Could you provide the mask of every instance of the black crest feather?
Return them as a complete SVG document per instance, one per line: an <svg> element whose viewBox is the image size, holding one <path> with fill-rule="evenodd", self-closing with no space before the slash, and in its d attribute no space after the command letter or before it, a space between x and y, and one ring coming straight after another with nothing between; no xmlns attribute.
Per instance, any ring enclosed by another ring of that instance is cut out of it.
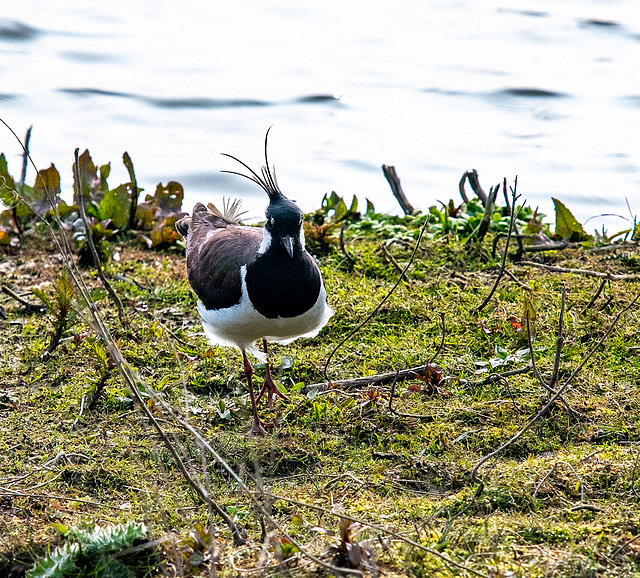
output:
<svg viewBox="0 0 640 578"><path fill-rule="evenodd" d="M225 156L232 159L240 164L248 170L250 174L246 174L241 172L226 170L220 172L238 175L248 179L257 184L266 192L271 200L274 201L284 197L278 186L275 171L275 167L270 167L268 159L268 138L271 127L266 131L264 150L265 158L265 164L261 169L261 176L259 175L245 163L231 154L221 153Z"/></svg>

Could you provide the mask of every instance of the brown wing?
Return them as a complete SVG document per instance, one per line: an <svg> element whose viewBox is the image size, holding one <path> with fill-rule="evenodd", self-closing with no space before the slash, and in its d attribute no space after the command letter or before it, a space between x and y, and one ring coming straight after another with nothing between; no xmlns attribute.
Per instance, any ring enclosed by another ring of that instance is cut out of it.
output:
<svg viewBox="0 0 640 578"><path fill-rule="evenodd" d="M187 271L190 284L207 309L218 309L230 307L238 303L241 296L241 267L254 261L262 239L262 229L258 228L234 225L206 210L194 210L188 229L187 244Z"/></svg>

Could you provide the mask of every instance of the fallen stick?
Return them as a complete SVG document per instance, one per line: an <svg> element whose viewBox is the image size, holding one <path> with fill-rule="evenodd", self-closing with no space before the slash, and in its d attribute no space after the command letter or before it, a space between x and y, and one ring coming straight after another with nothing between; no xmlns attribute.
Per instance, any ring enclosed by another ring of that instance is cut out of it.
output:
<svg viewBox="0 0 640 578"><path fill-rule="evenodd" d="M548 265L540 263L528 261L520 261L515 264L521 266L531 266L543 269L550 272L557 273L570 273L605 279L612 281L640 281L640 274L615 274L607 272L603 272L572 268L567 268L558 266Z"/></svg>
<svg viewBox="0 0 640 578"><path fill-rule="evenodd" d="M17 301L26 308L29 313L36 313L40 314L44 312L45 307L44 306L32 303L23 298L10 289L7 285L0 285L0 291L11 297Z"/></svg>
<svg viewBox="0 0 640 578"><path fill-rule="evenodd" d="M349 379L339 380L328 382L323 382L307 385L300 390L304 395L310 391L315 390L322 392L333 388L344 389L354 389L377 385L381 385L393 382L396 376L396 372L391 372L380 374ZM398 381L402 381L416 376L425 376L428 371L432 370L433 365L428 364L402 370L398 371Z"/></svg>

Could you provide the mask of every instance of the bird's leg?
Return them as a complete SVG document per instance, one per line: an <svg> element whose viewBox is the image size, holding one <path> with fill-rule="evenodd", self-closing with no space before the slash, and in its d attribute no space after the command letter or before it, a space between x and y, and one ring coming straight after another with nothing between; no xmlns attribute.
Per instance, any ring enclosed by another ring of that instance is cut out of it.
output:
<svg viewBox="0 0 640 578"><path fill-rule="evenodd" d="M257 397L257 401L259 401L266 391L267 395L269 409L274 410L273 401L273 396L274 394L286 401L290 399L284 394L278 390L271 375L270 367L268 357L268 351L266 339L263 339L263 347L265 355L267 355L267 360L265 364L266 370L264 381L263 385Z"/></svg>
<svg viewBox="0 0 640 578"><path fill-rule="evenodd" d="M259 419L257 409L256 401L253 389L252 380L253 369L247 357L246 353L242 351L245 375L246 375L248 388L252 406L253 420L253 424L248 433L253 435L266 436L266 432L264 428L264 423Z"/></svg>

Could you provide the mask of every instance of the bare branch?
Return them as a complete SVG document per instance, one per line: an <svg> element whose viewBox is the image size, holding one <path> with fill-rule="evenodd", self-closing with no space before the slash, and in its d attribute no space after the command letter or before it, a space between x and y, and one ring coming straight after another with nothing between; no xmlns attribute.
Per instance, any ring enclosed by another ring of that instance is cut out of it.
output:
<svg viewBox="0 0 640 578"><path fill-rule="evenodd" d="M382 165L382 169L385 177L390 185L393 194L398 201L405 215L414 216L419 212L414 208L405 195L401 186L400 180L397 174L395 167L393 166Z"/></svg>
<svg viewBox="0 0 640 578"><path fill-rule="evenodd" d="M320 392L336 389L358 389L383 385L393 382L397 372L389 372L375 375L348 379L321 382L307 385L299 391L304 395L313 390ZM428 364L398 371L398 381L402 381L420 376L425 376L431 366Z"/></svg>

